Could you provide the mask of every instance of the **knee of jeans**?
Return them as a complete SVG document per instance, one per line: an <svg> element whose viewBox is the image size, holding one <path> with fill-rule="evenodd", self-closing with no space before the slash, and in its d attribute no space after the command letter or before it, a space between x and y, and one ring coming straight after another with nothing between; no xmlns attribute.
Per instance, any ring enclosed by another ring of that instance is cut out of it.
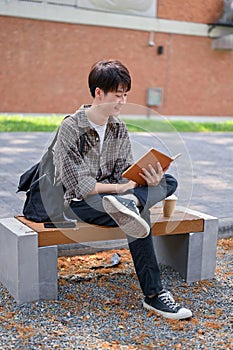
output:
<svg viewBox="0 0 233 350"><path fill-rule="evenodd" d="M171 195L176 191L178 184L177 180L171 175L169 174L165 174L166 181L167 187L167 196L170 196Z"/></svg>

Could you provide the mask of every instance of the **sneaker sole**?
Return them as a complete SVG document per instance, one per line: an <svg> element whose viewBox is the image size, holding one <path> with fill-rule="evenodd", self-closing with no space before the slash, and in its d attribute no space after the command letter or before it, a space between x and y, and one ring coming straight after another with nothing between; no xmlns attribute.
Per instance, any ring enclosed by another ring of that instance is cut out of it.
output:
<svg viewBox="0 0 233 350"><path fill-rule="evenodd" d="M108 196L104 197L103 198L103 206L105 210L113 219L118 225L126 234L135 238L144 238L148 236L150 231L150 227L149 226L144 219L143 219L138 215L126 207L122 204L113 196L112 195L109 199ZM122 219L122 214L126 216L124 216L124 221L125 221L122 225L121 221Z"/></svg>
<svg viewBox="0 0 233 350"><path fill-rule="evenodd" d="M172 313L166 312L156 309L148 304L144 301L143 302L143 307L151 311L153 311L158 314L161 315L166 318L173 319L181 320L182 319L187 319L192 317L192 313L190 310L183 308L182 308L178 311L181 313Z"/></svg>

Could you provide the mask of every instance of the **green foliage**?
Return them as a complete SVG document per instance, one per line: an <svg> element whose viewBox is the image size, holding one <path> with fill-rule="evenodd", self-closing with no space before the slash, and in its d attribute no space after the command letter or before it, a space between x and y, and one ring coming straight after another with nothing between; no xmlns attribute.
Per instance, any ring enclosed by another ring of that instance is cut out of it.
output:
<svg viewBox="0 0 233 350"><path fill-rule="evenodd" d="M152 117L147 119L133 119L121 118L125 121L130 132L170 132L174 131L181 132L233 132L233 121L213 122L196 122L184 120L173 120L153 118ZM64 116L54 114L50 116L6 115L0 115L0 132L54 132L60 124Z"/></svg>

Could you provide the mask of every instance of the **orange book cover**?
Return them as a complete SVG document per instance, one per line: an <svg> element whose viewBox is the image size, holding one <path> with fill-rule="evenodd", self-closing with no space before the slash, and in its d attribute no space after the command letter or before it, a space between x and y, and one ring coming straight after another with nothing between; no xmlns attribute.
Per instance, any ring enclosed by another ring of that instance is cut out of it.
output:
<svg viewBox="0 0 233 350"><path fill-rule="evenodd" d="M126 178L135 182L141 185L145 185L146 183L144 179L138 174L142 172L142 170L140 169L144 168L148 169L148 164L154 165L158 162L160 163L163 170L164 171L166 171L169 167L171 163L172 162L181 155L180 153L172 157L170 157L167 155L153 148L152 148L147 152L132 165L126 170L122 173L122 177Z"/></svg>

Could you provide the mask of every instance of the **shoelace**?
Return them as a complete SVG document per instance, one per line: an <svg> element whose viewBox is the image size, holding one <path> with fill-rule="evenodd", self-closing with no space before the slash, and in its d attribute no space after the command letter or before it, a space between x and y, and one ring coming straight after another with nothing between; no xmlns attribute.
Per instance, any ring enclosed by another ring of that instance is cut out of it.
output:
<svg viewBox="0 0 233 350"><path fill-rule="evenodd" d="M128 209L132 209L138 213L136 214L140 214L138 207L137 207L135 202L132 200L127 204L125 205L128 207L130 208Z"/></svg>
<svg viewBox="0 0 233 350"><path fill-rule="evenodd" d="M172 309L175 310L178 306L178 305L173 298L171 293L169 291L165 291L158 295L158 298L160 298L162 302L168 306Z"/></svg>

